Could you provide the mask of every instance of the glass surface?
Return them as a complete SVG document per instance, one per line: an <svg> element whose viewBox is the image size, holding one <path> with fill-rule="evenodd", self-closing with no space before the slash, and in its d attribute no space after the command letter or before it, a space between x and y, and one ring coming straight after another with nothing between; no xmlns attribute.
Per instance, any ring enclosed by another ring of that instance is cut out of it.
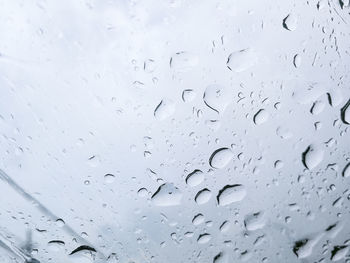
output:
<svg viewBox="0 0 350 263"><path fill-rule="evenodd" d="M350 7L349 0L296 0L288 1L266 0L167 0L161 1L119 0L0 0L0 262L81 263L101 262L153 263L310 262L350 262Z"/></svg>

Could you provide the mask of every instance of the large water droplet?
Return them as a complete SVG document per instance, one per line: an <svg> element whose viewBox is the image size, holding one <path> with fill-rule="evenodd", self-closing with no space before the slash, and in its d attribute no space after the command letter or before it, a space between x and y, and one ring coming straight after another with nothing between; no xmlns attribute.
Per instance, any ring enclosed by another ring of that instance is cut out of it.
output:
<svg viewBox="0 0 350 263"><path fill-rule="evenodd" d="M350 98L345 105L341 108L341 119L343 122L344 123L349 125L350 123Z"/></svg>
<svg viewBox="0 0 350 263"><path fill-rule="evenodd" d="M346 246L335 246L331 252L331 260L334 261L338 261L345 258L349 251L349 247L345 245Z"/></svg>
<svg viewBox="0 0 350 263"><path fill-rule="evenodd" d="M227 253L221 252L215 256L213 260L213 263L226 263L228 262L228 258Z"/></svg>
<svg viewBox="0 0 350 263"><path fill-rule="evenodd" d="M115 176L112 174L106 174L104 177L105 184L106 183L110 184L113 183L115 180Z"/></svg>
<svg viewBox="0 0 350 263"><path fill-rule="evenodd" d="M269 119L269 114L266 110L262 109L260 109L254 116L253 120L256 125L259 125L265 122Z"/></svg>
<svg viewBox="0 0 350 263"><path fill-rule="evenodd" d="M288 14L283 20L283 27L288 30L291 31L292 31L296 30L297 26L297 23L298 21L296 16L292 14Z"/></svg>
<svg viewBox="0 0 350 263"><path fill-rule="evenodd" d="M209 157L209 162L210 166L214 168L221 169L228 165L229 162L233 159L233 155L232 151L228 148L220 148L213 152L210 158Z"/></svg>
<svg viewBox="0 0 350 263"><path fill-rule="evenodd" d="M196 96L196 93L191 89L187 89L183 91L182 94L182 100L187 103L188 102L190 102L194 100Z"/></svg>
<svg viewBox="0 0 350 263"><path fill-rule="evenodd" d="M212 192L208 189L206 188L202 190L197 193L195 197L195 202L200 205L207 203L210 199L212 195Z"/></svg>
<svg viewBox="0 0 350 263"><path fill-rule="evenodd" d="M215 84L211 85L209 85L206 89L203 96L203 99L206 105L210 108L218 113L223 113L228 105L229 105L231 99L230 98L229 90L222 86Z"/></svg>
<svg viewBox="0 0 350 263"><path fill-rule="evenodd" d="M245 226L248 231L254 231L260 229L264 227L266 223L266 220L263 212L259 212L251 214L250 214L245 217L244 222Z"/></svg>
<svg viewBox="0 0 350 263"><path fill-rule="evenodd" d="M319 233L321 234L316 234L315 236L308 238L303 239L296 242L295 243L293 248L293 252L297 255L298 258L305 258L311 255L314 247L320 240L323 236L323 233Z"/></svg>
<svg viewBox="0 0 350 263"><path fill-rule="evenodd" d="M344 168L342 173L343 177L348 178L346 177L350 177L350 163L348 163Z"/></svg>
<svg viewBox="0 0 350 263"><path fill-rule="evenodd" d="M189 186L194 187L198 185L203 182L204 178L204 175L202 171L197 169L195 170L189 174L188 175L186 178L186 182Z"/></svg>
<svg viewBox="0 0 350 263"><path fill-rule="evenodd" d="M175 206L180 204L181 203L182 195L181 191L175 186L171 183L165 183L159 187L152 197L152 202L157 206Z"/></svg>
<svg viewBox="0 0 350 263"><path fill-rule="evenodd" d="M168 99L163 99L154 110L154 114L155 118L159 120L163 120L171 116L175 111L175 104L172 100Z"/></svg>
<svg viewBox="0 0 350 263"><path fill-rule="evenodd" d="M199 244L203 244L208 243L211 239L211 235L207 233L203 233L205 234L201 234L198 238L197 241Z"/></svg>
<svg viewBox="0 0 350 263"><path fill-rule="evenodd" d="M235 202L239 202L239 201L243 200L247 193L245 188L244 186L239 184L234 184L236 185L227 185L220 190L217 196L217 199L218 205L223 206L228 205Z"/></svg>
<svg viewBox="0 0 350 263"><path fill-rule="evenodd" d="M203 214L198 214L192 219L192 223L195 225L198 225L204 222L205 218L204 218Z"/></svg>
<svg viewBox="0 0 350 263"><path fill-rule="evenodd" d="M227 67L232 71L237 73L242 72L250 68L256 63L257 59L255 52L252 49L248 48L247 49L243 49L238 51L236 51L230 54L227 61Z"/></svg>
<svg viewBox="0 0 350 263"><path fill-rule="evenodd" d="M307 147L307 149L303 152L302 156L302 160L305 167L310 170L314 169L317 166L322 162L324 155L324 151L319 147L314 146L316 145L311 145Z"/></svg>

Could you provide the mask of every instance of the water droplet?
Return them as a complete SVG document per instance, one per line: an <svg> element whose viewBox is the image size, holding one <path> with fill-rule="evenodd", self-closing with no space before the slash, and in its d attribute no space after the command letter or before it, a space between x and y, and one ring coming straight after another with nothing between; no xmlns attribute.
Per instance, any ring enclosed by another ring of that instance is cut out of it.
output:
<svg viewBox="0 0 350 263"><path fill-rule="evenodd" d="M341 108L341 119L343 122L344 123L349 125L350 123L350 98L345 105Z"/></svg>
<svg viewBox="0 0 350 263"><path fill-rule="evenodd" d="M160 120L164 120L174 114L175 110L175 104L172 100L168 99L163 99L154 110L154 115L156 119Z"/></svg>
<svg viewBox="0 0 350 263"><path fill-rule="evenodd" d="M152 202L157 206L174 206L179 205L181 204L182 194L180 190L175 186L171 183L165 183L159 187L152 197Z"/></svg>
<svg viewBox="0 0 350 263"><path fill-rule="evenodd" d="M282 139L289 139L293 137L293 133L288 129L283 127L278 127L276 130L276 134Z"/></svg>
<svg viewBox="0 0 350 263"><path fill-rule="evenodd" d="M59 240L53 240L48 242L48 249L49 247L50 251L57 252L61 250L65 245L65 243L63 241Z"/></svg>
<svg viewBox="0 0 350 263"><path fill-rule="evenodd" d="M348 163L344 168L342 173L343 177L348 178L346 177L350 177L350 163Z"/></svg>
<svg viewBox="0 0 350 263"><path fill-rule="evenodd" d="M296 30L297 26L297 23L298 21L296 16L292 14L288 14L283 20L283 27L288 30L291 31L292 31Z"/></svg>
<svg viewBox="0 0 350 263"><path fill-rule="evenodd" d="M347 246L335 246L331 252L331 260L334 261L338 261L345 258L349 251L349 247Z"/></svg>
<svg viewBox="0 0 350 263"><path fill-rule="evenodd" d="M233 155L232 151L228 148L222 148L215 150L212 154L209 159L209 163L211 167L219 169L221 169L228 165L229 162L233 159Z"/></svg>
<svg viewBox="0 0 350 263"><path fill-rule="evenodd" d="M310 114L316 115L320 114L324 109L325 107L325 103L322 101L318 101L314 102L312 106L310 112L312 113Z"/></svg>
<svg viewBox="0 0 350 263"><path fill-rule="evenodd" d="M183 91L182 94L182 100L187 103L188 102L190 102L194 100L196 96L196 93L191 89L187 89Z"/></svg>
<svg viewBox="0 0 350 263"><path fill-rule="evenodd" d="M253 120L256 125L264 124L262 123L266 122L269 118L269 114L266 110L262 109L261 109L254 115Z"/></svg>
<svg viewBox="0 0 350 263"><path fill-rule="evenodd" d="M228 257L226 253L222 252L221 252L215 256L213 260L213 263L227 263L228 261Z"/></svg>
<svg viewBox="0 0 350 263"><path fill-rule="evenodd" d="M206 188L201 190L196 194L195 198L195 202L200 205L207 203L210 199L212 195L211 191L208 189Z"/></svg>
<svg viewBox="0 0 350 263"><path fill-rule="evenodd" d="M218 120L206 120L205 123L211 130L215 132L216 131L218 131L221 125L221 122Z"/></svg>
<svg viewBox="0 0 350 263"><path fill-rule="evenodd" d="M314 146L316 145L311 145L307 147L307 149L303 152L302 156L302 160L305 167L310 170L314 169L317 166L322 162L324 155L324 151L319 147Z"/></svg>
<svg viewBox="0 0 350 263"><path fill-rule="evenodd" d="M239 202L239 201L243 200L247 193L245 188L243 185L239 184L234 184L236 185L227 185L220 190L217 196L217 199L218 205L223 206L228 205L235 202Z"/></svg>
<svg viewBox="0 0 350 263"><path fill-rule="evenodd" d="M221 232L223 233L228 231L231 226L230 221L226 220L228 221L225 221L221 224L220 229Z"/></svg>
<svg viewBox="0 0 350 263"><path fill-rule="evenodd" d="M206 89L203 96L203 99L206 105L211 109L221 114L225 111L226 107L230 104L231 99L230 97L229 90L220 85L214 84L213 85L209 85Z"/></svg>
<svg viewBox="0 0 350 263"><path fill-rule="evenodd" d="M192 219L192 223L195 225L198 225L203 223L205 219L203 215L204 214L198 214Z"/></svg>
<svg viewBox="0 0 350 263"><path fill-rule="evenodd" d="M115 180L115 176L112 174L106 174L104 177L105 184L106 183L110 184L113 183Z"/></svg>
<svg viewBox="0 0 350 263"><path fill-rule="evenodd" d="M293 251L297 256L299 258L305 258L311 255L313 250L313 248L320 240L323 236L323 233L319 233L321 234L316 234L316 235L310 238L308 238L302 239L294 243Z"/></svg>
<svg viewBox="0 0 350 263"><path fill-rule="evenodd" d="M156 64L154 60L152 59L147 59L144 63L144 71L148 73L150 73L154 72L156 68Z"/></svg>
<svg viewBox="0 0 350 263"><path fill-rule="evenodd" d="M171 57L170 62L170 67L175 70L179 72L185 72L190 70L198 64L198 58L194 55L188 52L182 51L180 52L178 52Z"/></svg>
<svg viewBox="0 0 350 263"><path fill-rule="evenodd" d="M63 227L65 225L65 221L62 219L58 219L55 221L56 225L56 226L61 227Z"/></svg>
<svg viewBox="0 0 350 263"><path fill-rule="evenodd" d="M90 167L94 167L94 168L98 166L99 166L99 165L101 161L99 156L98 155L95 155L91 156L88 160L88 165L89 163Z"/></svg>
<svg viewBox="0 0 350 263"><path fill-rule="evenodd" d="M242 72L252 67L256 63L257 59L255 52L252 49L248 48L247 49L243 49L238 51L236 51L230 54L227 61L227 67L232 71L237 73Z"/></svg>
<svg viewBox="0 0 350 263"><path fill-rule="evenodd" d="M203 233L205 234L201 234L198 238L197 241L199 244L203 244L208 243L211 239L211 235L207 233Z"/></svg>
<svg viewBox="0 0 350 263"><path fill-rule="evenodd" d="M262 228L265 226L266 222L263 212L258 212L256 213L250 214L245 217L244 222L245 226L248 231L254 231Z"/></svg>
<svg viewBox="0 0 350 263"><path fill-rule="evenodd" d="M148 190L145 188L140 188L137 193L138 193L138 196L143 197L147 197L148 193Z"/></svg>
<svg viewBox="0 0 350 263"><path fill-rule="evenodd" d="M189 174L188 175L186 178L186 182L189 186L194 187L202 183L204 179L204 175L202 171L197 169L195 170Z"/></svg>
<svg viewBox="0 0 350 263"><path fill-rule="evenodd" d="M300 55L298 54L296 54L293 59L293 64L295 68L296 68L300 67L301 63L302 60Z"/></svg>

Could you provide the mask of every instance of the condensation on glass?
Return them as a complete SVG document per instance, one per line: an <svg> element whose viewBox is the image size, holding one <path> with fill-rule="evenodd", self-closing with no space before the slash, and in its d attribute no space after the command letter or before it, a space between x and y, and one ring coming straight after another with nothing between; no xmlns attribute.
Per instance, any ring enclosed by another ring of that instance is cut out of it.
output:
<svg viewBox="0 0 350 263"><path fill-rule="evenodd" d="M284 1L262 0L217 0L211 1L189 0L142 1L138 0L38 0L34 1L2 0L0 7L0 262L9 263L52 262L56 263L153 262L187 263L194 262L222 263L241 262L350 262L350 14L349 0L300 0Z"/></svg>

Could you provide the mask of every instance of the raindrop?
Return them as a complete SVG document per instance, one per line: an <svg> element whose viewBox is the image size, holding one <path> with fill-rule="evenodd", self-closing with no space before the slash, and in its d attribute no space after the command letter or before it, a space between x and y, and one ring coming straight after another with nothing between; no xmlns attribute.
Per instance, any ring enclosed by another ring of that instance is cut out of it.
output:
<svg viewBox="0 0 350 263"><path fill-rule="evenodd" d="M244 224L247 230L250 231L254 231L262 228L265 226L266 222L263 212L259 212L251 214L250 214L246 216L244 220Z"/></svg>
<svg viewBox="0 0 350 263"><path fill-rule="evenodd" d="M344 168L342 173L343 177L348 178L346 177L350 177L350 163L348 163Z"/></svg>
<svg viewBox="0 0 350 263"><path fill-rule="evenodd" d="M322 162L324 155L324 151L320 148L313 145L311 145L307 147L307 149L303 152L302 157L302 161L305 167L310 170L314 169L317 166Z"/></svg>
<svg viewBox="0 0 350 263"><path fill-rule="evenodd" d="M217 196L217 199L218 205L223 206L228 205L235 202L239 202L239 201L243 200L247 193L245 188L243 185L239 184L234 184L236 185L227 185L220 190Z"/></svg>
<svg viewBox="0 0 350 263"><path fill-rule="evenodd" d="M215 150L212 154L209 159L209 163L211 167L219 169L221 169L228 165L229 162L233 159L233 155L232 151L228 148L222 148Z"/></svg>
<svg viewBox="0 0 350 263"><path fill-rule="evenodd" d="M297 26L297 18L296 16L292 14L288 14L283 20L283 27L288 30L291 31L292 31L296 30Z"/></svg>
<svg viewBox="0 0 350 263"><path fill-rule="evenodd" d="M293 64L295 68L296 68L300 67L301 63L302 60L300 55L298 54L296 54L293 59Z"/></svg>
<svg viewBox="0 0 350 263"><path fill-rule="evenodd" d="M230 221L226 220L228 221L224 221L221 225L220 228L219 228L222 233L227 232L229 229L231 225Z"/></svg>
<svg viewBox="0 0 350 263"><path fill-rule="evenodd" d="M186 182L189 186L194 187L200 184L204 181L204 175L202 171L197 169L195 170L189 174L188 175L186 178Z"/></svg>
<svg viewBox="0 0 350 263"><path fill-rule="evenodd" d="M347 246L335 246L331 252L331 260L334 261L338 261L345 258L349 251L349 247Z"/></svg>
<svg viewBox="0 0 350 263"><path fill-rule="evenodd" d="M204 214L198 214L192 219L192 223L195 225L198 225L203 223L205 219L203 215Z"/></svg>
<svg viewBox="0 0 350 263"><path fill-rule="evenodd" d="M185 72L190 70L198 64L198 58L194 55L188 52L182 51L180 52L178 52L173 55L170 60L170 67L175 70L181 72Z"/></svg>
<svg viewBox="0 0 350 263"><path fill-rule="evenodd" d="M200 205L207 203L210 199L212 195L211 191L208 189L206 188L201 190L196 194L195 198L195 202Z"/></svg>
<svg viewBox="0 0 350 263"><path fill-rule="evenodd" d="M174 114L175 110L175 104L172 100L168 99L163 99L154 110L154 115L156 119L160 120L164 120Z"/></svg>
<svg viewBox="0 0 350 263"><path fill-rule="evenodd" d="M150 73L154 72L156 68L156 64L154 60L152 59L147 59L144 63L144 71L148 73Z"/></svg>
<svg viewBox="0 0 350 263"><path fill-rule="evenodd" d="M229 104L231 100L230 95L228 90L222 86L215 84L211 85L209 85L206 89L203 96L203 99L206 105L211 109L221 114L225 111L226 108Z"/></svg>
<svg viewBox="0 0 350 263"><path fill-rule="evenodd" d="M232 71L237 73L242 72L252 67L256 63L257 59L255 52L253 52L253 50L249 48L245 49L244 49L237 51L236 51L230 54L227 60L227 67Z"/></svg>
<svg viewBox="0 0 350 263"><path fill-rule="evenodd" d="M191 89L187 89L183 91L182 94L182 100L187 103L188 102L190 102L194 100L196 96L196 93Z"/></svg>
<svg viewBox="0 0 350 263"><path fill-rule="evenodd" d="M115 180L115 176L112 174L106 174L104 177L104 179L105 183L110 184L114 182Z"/></svg>
<svg viewBox="0 0 350 263"><path fill-rule="evenodd" d="M226 263L228 262L228 258L226 253L222 252L221 252L215 256L213 260L213 263Z"/></svg>
<svg viewBox="0 0 350 263"><path fill-rule="evenodd" d="M316 235L311 238L308 238L302 239L294 243L293 251L297 256L299 258L305 258L311 255L314 247L320 240L323 236L322 232L321 234Z"/></svg>
<svg viewBox="0 0 350 263"><path fill-rule="evenodd" d="M171 183L165 183L159 187L152 197L152 202L157 206L174 206L179 205L181 204L182 194L180 190L175 186Z"/></svg>
<svg viewBox="0 0 350 263"><path fill-rule="evenodd" d="M203 244L208 243L211 239L211 235L207 233L206 233L199 235L198 239L197 240L197 241L199 244Z"/></svg>
<svg viewBox="0 0 350 263"><path fill-rule="evenodd" d="M95 155L91 156L88 160L88 165L89 163L90 167L94 167L94 168L98 166L99 166L99 165L101 161L99 156L98 155Z"/></svg>
<svg viewBox="0 0 350 263"><path fill-rule="evenodd" d="M345 105L341 108L341 119L343 122L344 123L349 125L350 123L350 98Z"/></svg>
<svg viewBox="0 0 350 263"><path fill-rule="evenodd" d="M263 109L261 109L254 115L253 120L256 125L259 125L265 123L269 118L269 113L265 110Z"/></svg>

